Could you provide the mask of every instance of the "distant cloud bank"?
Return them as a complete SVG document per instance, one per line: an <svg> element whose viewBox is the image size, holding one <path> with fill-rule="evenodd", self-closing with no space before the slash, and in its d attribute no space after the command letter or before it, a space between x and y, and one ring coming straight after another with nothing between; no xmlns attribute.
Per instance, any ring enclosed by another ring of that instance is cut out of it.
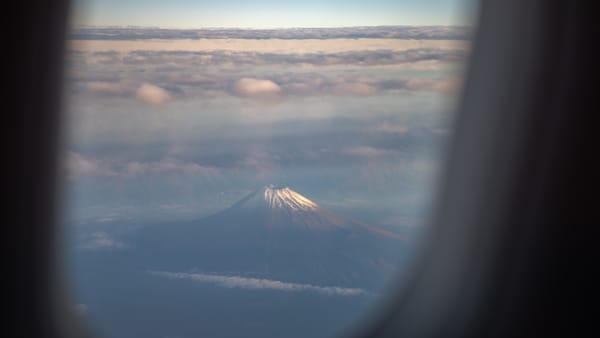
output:
<svg viewBox="0 0 600 338"><path fill-rule="evenodd" d="M386 95L400 91L455 94L461 86L455 75L443 70L465 62L469 53L467 40L455 40L469 29L462 27L367 27L323 29L246 30L242 29L174 30L146 28L85 28L77 30L74 35L88 40L71 41L67 57L72 68L70 74L72 93L79 97L111 99L133 99L148 106L157 106L192 98L216 98L232 96L270 102L281 102L290 98L324 96L343 97Z"/></svg>
<svg viewBox="0 0 600 338"><path fill-rule="evenodd" d="M219 286L229 288L235 288L259 290L273 290L291 292L314 292L325 295L336 296L358 296L368 294L365 290L357 288L347 288L335 286L318 286L310 284L289 283L275 280L252 278L237 276L229 276L208 274L196 273L182 273L158 271L148 271L149 274L175 280L190 280L198 282L213 284Z"/></svg>
<svg viewBox="0 0 600 338"><path fill-rule="evenodd" d="M434 47L425 47L400 50L383 49L373 50L361 50L338 52L281 53L250 51L225 51L217 50L197 51L177 50L179 51L136 50L128 52L106 51L89 51L73 50L71 57L77 58L81 63L118 66L155 66L167 64L175 66L175 70L184 66L188 66L228 65L233 64L243 66L279 65L292 66L306 65L321 66L346 65L368 66L409 64L419 62L463 62L467 54L466 50L457 45L444 48ZM140 45L140 48L152 48L147 46Z"/></svg>
<svg viewBox="0 0 600 338"><path fill-rule="evenodd" d="M465 26L370 26L368 27L313 28L254 29L223 28L203 29L169 29L138 27L84 27L73 30L70 38L76 40L128 40L151 39L333 39L348 38L352 39L367 38L400 39L427 39L450 40L468 40L472 34L472 28Z"/></svg>
<svg viewBox="0 0 600 338"><path fill-rule="evenodd" d="M68 177L72 179L76 179L83 176L110 177L117 177L122 178L135 177L143 175L157 175L184 174L193 176L212 177L217 176L221 173L218 168L203 165L195 162L183 161L171 158L165 158L155 161L112 161L85 157L77 152L69 152L66 154L65 165Z"/></svg>

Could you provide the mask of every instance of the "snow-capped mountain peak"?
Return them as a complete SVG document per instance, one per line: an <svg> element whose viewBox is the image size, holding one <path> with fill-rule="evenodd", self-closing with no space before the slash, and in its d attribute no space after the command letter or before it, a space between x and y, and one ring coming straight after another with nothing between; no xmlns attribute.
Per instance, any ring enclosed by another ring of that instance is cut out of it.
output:
<svg viewBox="0 0 600 338"><path fill-rule="evenodd" d="M286 186L277 186L270 184L249 194L231 207L232 209L253 210L263 210L271 212L280 211L296 213L311 212L316 212L321 209L317 204L304 196Z"/></svg>
<svg viewBox="0 0 600 338"><path fill-rule="evenodd" d="M298 211L309 211L318 209L318 205L309 199L287 187L279 187L272 185L267 185L262 189L264 200L269 208L277 209L280 208Z"/></svg>

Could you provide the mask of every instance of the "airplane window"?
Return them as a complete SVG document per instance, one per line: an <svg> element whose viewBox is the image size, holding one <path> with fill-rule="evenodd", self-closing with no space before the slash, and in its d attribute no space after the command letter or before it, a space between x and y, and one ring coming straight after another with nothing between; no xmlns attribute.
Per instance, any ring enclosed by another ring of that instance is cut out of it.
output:
<svg viewBox="0 0 600 338"><path fill-rule="evenodd" d="M467 0L395 1L380 0L362 1L198 1L79 0L74 3L66 56L67 82L65 88L67 108L62 154L64 207L62 221L66 235L64 252L72 294L72 310L103 337L330 337L352 331L375 313L389 291L404 277L422 245L444 144L453 132L450 128L472 37L474 4Z"/></svg>

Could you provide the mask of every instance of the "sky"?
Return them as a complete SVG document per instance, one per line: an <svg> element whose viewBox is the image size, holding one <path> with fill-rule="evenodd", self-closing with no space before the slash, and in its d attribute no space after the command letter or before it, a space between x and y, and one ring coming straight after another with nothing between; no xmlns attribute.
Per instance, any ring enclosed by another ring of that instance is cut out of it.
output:
<svg viewBox="0 0 600 338"><path fill-rule="evenodd" d="M327 1L313 0L290 1L272 0L233 0L229 1L215 0L172 0L168 1L150 0L79 0L75 2L72 18L74 26L88 25L101 26L125 26L129 25L151 27L185 28L226 27L257 28L311 27L338 27L388 25L454 25L469 22L473 12L473 0L331 0Z"/></svg>

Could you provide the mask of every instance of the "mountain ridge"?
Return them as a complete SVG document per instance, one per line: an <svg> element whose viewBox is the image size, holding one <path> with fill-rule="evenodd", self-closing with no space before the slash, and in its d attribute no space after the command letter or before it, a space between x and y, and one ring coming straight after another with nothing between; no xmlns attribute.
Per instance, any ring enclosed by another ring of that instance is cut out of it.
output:
<svg viewBox="0 0 600 338"><path fill-rule="evenodd" d="M194 269L216 273L256 274L261 277L285 282L321 285L334 285L372 289L383 283L396 272L404 242L401 236L381 228L345 218L321 207L316 203L288 187L268 185L247 195L227 209L198 221L146 230L137 242L145 253L145 269L160 271L190 271Z"/></svg>
<svg viewBox="0 0 600 338"><path fill-rule="evenodd" d="M384 236L400 240L406 240L406 238L392 231L355 220L346 218L324 208L322 208L315 202L286 186L277 186L272 184L268 184L259 189L251 192L230 207L217 213L218 214L229 212L238 209L247 209L264 207L270 211L281 212L286 213L293 218L303 214L306 216L311 214L318 215L319 220L315 220L320 223L327 222L331 224L336 225L352 223L366 230Z"/></svg>

